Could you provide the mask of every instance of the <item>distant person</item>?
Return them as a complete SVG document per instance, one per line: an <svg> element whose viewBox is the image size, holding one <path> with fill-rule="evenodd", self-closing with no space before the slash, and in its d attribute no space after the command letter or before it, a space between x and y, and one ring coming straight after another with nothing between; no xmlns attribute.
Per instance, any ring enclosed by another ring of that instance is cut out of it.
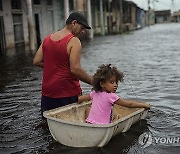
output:
<svg viewBox="0 0 180 154"><path fill-rule="evenodd" d="M118 71L116 67L111 67L111 64L105 65L104 64L100 66L99 67L93 77L93 81L92 82L93 86L93 90L90 94L86 95L79 96L79 102L92 99L92 105L90 109L90 111L87 111L86 116L87 117L86 122L94 124L107 124L112 122L112 108L114 104L117 104L123 106L132 108L136 108L136 107L149 109L151 105L144 103L142 103L130 100L124 100L117 96L116 91L118 87L118 81L122 82L124 77L124 75L122 72Z"/></svg>
<svg viewBox="0 0 180 154"><path fill-rule="evenodd" d="M63 29L52 34L47 35L44 39L42 43L36 53L33 62L34 66L35 65L43 68L42 90L41 107L41 113L47 110L53 109L59 107L76 102L78 102L78 97L82 92L79 81L80 80L90 85L92 81L92 77L88 75L88 74L81 66L80 59L82 47L79 37L85 32L85 29L91 29L87 22L86 18L81 14L77 12L71 13L66 21L66 25Z"/></svg>

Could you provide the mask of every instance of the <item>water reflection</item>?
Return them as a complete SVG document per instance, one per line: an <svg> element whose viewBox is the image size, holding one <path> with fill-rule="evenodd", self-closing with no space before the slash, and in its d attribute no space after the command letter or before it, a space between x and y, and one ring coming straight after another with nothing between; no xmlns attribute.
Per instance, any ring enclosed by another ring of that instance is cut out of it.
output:
<svg viewBox="0 0 180 154"><path fill-rule="evenodd" d="M31 75L32 69L32 53L27 51L25 52L24 48L22 48L18 50L18 53L17 50L12 50L7 53L7 55L4 55L0 57L0 71L1 69L0 78L0 92L4 90L5 86L16 80L17 81L22 79L27 80L31 80L28 78L27 77Z"/></svg>

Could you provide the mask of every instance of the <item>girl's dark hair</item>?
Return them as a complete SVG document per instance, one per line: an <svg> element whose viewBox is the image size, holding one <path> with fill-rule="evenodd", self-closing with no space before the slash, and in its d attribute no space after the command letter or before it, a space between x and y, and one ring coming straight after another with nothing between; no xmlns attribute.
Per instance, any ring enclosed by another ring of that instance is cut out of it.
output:
<svg viewBox="0 0 180 154"><path fill-rule="evenodd" d="M115 76L117 84L119 82L117 81L123 82L124 74L124 73L119 71L115 66L111 67L111 64L104 64L100 66L99 66L96 72L93 76L93 80L92 82L93 88L96 92L101 91L102 91L102 86L101 88L100 82L104 82L108 80L113 76Z"/></svg>

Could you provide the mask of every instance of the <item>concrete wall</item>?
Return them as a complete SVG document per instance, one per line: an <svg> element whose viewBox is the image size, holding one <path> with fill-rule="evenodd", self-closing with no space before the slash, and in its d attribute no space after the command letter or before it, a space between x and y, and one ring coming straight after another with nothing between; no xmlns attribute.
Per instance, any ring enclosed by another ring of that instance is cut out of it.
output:
<svg viewBox="0 0 180 154"><path fill-rule="evenodd" d="M64 24L65 24L64 19L63 13L62 11L63 5L62 1L58 0L53 0L53 5L51 6L47 6L46 1L47 0L41 0L41 4L39 5L34 5L32 6L33 10L33 14L34 24L35 26L35 17L34 19L35 14L38 14L39 15L39 19L40 35L41 40L48 34L58 30L59 29L63 28ZM2 4L3 4L3 11L0 11L0 16L3 16L4 22L4 29L5 33L6 47L7 49L14 48L15 46L14 32L13 19L12 13L18 13L22 14L23 28L24 41L26 48L27 49L28 49L29 41L28 21L27 16L27 5L25 0L21 0L21 10L12 10L11 7L11 0L4 0ZM37 28L35 27L34 27L35 29ZM37 32L37 30L34 31Z"/></svg>
<svg viewBox="0 0 180 154"><path fill-rule="evenodd" d="M91 0L92 26L94 35L102 35L116 33L120 33L124 31L133 30L137 29L137 6L133 2L116 0L108 1L110 0ZM41 42L46 35L53 32L63 28L65 24L65 15L64 13L67 8L64 8L64 4L65 0L53 0L53 5L47 5L45 0L41 0L41 5L36 5L32 4L33 17L34 27L37 36L37 29L35 22L35 14L37 14L39 18L39 36ZM7 48L12 48L15 46L14 37L14 31L11 6L11 0L3 0L3 11L0 11L0 15L3 16L5 25L5 32L6 42ZM23 27L24 39L25 45L29 46L29 37L27 17L27 8L25 0L21 0L22 5L22 9ZM86 17L87 15L86 0L69 0L71 7L70 11L74 10L82 12ZM140 24L144 25L144 21L139 18L143 18L138 16ZM139 12L139 16L145 16L145 12L143 15ZM120 7L121 2L124 4ZM150 22L154 23L153 22L150 18ZM124 8L121 10L122 6Z"/></svg>
<svg viewBox="0 0 180 154"><path fill-rule="evenodd" d="M3 16L4 22L5 28L4 26L5 35L6 45L9 49L10 48L14 47L14 36L13 25L12 16L11 9L10 0L5 0L7 1L3 1L2 6L3 4L3 9L2 13L0 10L0 16Z"/></svg>

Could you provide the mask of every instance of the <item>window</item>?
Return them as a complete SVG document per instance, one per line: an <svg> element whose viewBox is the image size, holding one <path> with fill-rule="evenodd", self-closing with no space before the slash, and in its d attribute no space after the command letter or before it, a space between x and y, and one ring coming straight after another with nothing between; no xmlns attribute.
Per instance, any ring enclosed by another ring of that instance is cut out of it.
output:
<svg viewBox="0 0 180 154"><path fill-rule="evenodd" d="M48 9L47 14L48 28L51 33L54 29L54 24L53 15L53 11L49 10Z"/></svg>
<svg viewBox="0 0 180 154"><path fill-rule="evenodd" d="M39 0L33 0L33 4L38 5L42 4L41 3L41 1Z"/></svg>
<svg viewBox="0 0 180 154"><path fill-rule="evenodd" d="M53 1L51 0L45 0L47 1L47 5L53 6L51 5L53 5Z"/></svg>
<svg viewBox="0 0 180 154"><path fill-rule="evenodd" d="M0 0L0 11L3 11L2 0Z"/></svg>
<svg viewBox="0 0 180 154"><path fill-rule="evenodd" d="M0 16L0 56L6 52L5 48L6 50L6 41L5 36L4 25L4 21L2 16Z"/></svg>
<svg viewBox="0 0 180 154"><path fill-rule="evenodd" d="M11 3L12 9L16 9L21 10L21 1L19 0L11 0Z"/></svg>
<svg viewBox="0 0 180 154"><path fill-rule="evenodd" d="M24 38L23 27L22 14L12 14L13 18L14 31L15 43L16 45L23 44L24 44Z"/></svg>
<svg viewBox="0 0 180 154"><path fill-rule="evenodd" d="M20 14L13 14L13 23L17 24L18 22L18 24L21 23L22 23L22 15Z"/></svg>
<svg viewBox="0 0 180 154"><path fill-rule="evenodd" d="M72 1L69 1L69 9L70 11L74 10L74 1L70 0Z"/></svg>

